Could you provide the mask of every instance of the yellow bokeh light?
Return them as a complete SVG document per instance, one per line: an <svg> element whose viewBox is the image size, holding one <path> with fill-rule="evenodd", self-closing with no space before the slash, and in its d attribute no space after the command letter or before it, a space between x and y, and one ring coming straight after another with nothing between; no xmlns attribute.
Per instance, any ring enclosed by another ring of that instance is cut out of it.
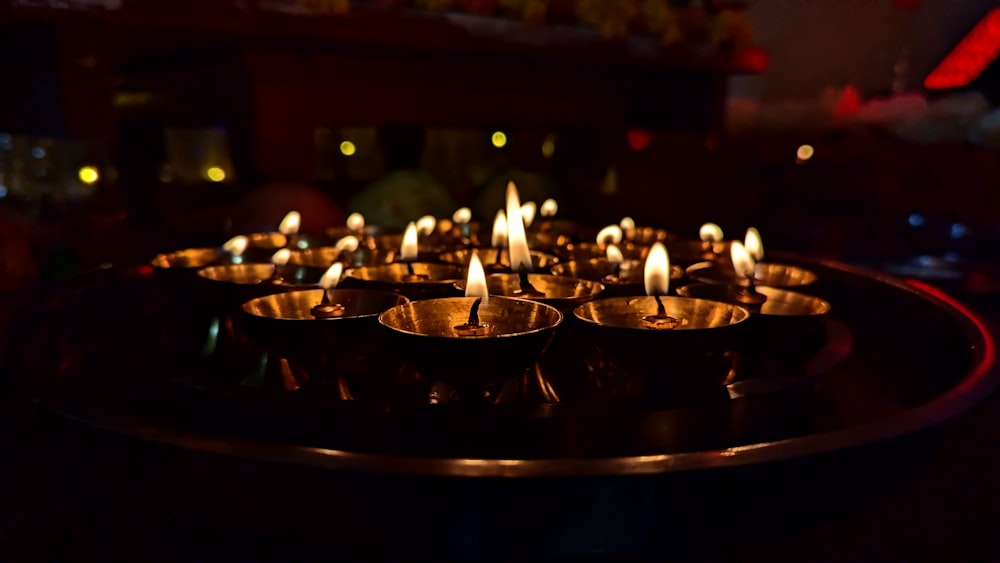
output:
<svg viewBox="0 0 1000 563"><path fill-rule="evenodd" d="M501 131L495 131L491 137L491 141L494 147L501 148L505 146L507 142L507 137L505 133Z"/></svg>
<svg viewBox="0 0 1000 563"><path fill-rule="evenodd" d="M97 168L93 166L84 166L79 169L78 174L80 181L86 184L95 184L99 179L99 173Z"/></svg>
<svg viewBox="0 0 1000 563"><path fill-rule="evenodd" d="M208 179L213 182L223 182L226 178L226 173L221 167L213 166L206 169L205 174Z"/></svg>
<svg viewBox="0 0 1000 563"><path fill-rule="evenodd" d="M797 150L796 155L797 160L802 161L806 161L813 157L815 152L814 147L807 144L805 144L800 146Z"/></svg>
<svg viewBox="0 0 1000 563"><path fill-rule="evenodd" d="M356 152L356 147L354 143L350 141L343 141L340 145L340 149L341 153L345 156L353 156Z"/></svg>
<svg viewBox="0 0 1000 563"><path fill-rule="evenodd" d="M550 158L554 155L556 142L556 138L554 134L549 134L544 140L541 147L542 155L546 158Z"/></svg>

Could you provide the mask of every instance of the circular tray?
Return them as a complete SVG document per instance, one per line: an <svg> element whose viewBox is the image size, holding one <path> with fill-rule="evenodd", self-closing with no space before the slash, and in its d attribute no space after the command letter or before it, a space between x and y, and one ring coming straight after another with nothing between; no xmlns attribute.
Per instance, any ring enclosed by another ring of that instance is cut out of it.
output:
<svg viewBox="0 0 1000 563"><path fill-rule="evenodd" d="M229 455L329 468L421 475L516 477L654 474L783 460L865 444L929 427L971 406L997 386L993 343L983 323L962 306L930 286L902 281L837 263L782 256L783 260L809 266L821 279L808 290L834 305L825 327L825 341L801 365L752 374L729 388L728 396L696 407L667 408L601 391L600 380L567 326L534 371L510 384L519 399L497 406L339 401L324 395L276 394L211 382L225 367L204 368L186 349L193 329L187 317L190 301L144 268L100 271L73 281L45 296L22 322L13 366L31 381L36 399L60 413L99 427L171 445Z"/></svg>

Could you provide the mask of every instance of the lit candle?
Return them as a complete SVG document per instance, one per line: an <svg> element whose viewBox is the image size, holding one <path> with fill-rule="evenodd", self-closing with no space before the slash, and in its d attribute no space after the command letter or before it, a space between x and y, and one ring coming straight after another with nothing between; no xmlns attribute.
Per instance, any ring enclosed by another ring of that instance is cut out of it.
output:
<svg viewBox="0 0 1000 563"><path fill-rule="evenodd" d="M492 327L489 323L481 322L478 314L481 304L490 298L484 269L477 252L473 251L469 266L469 271L466 283L465 297L476 297L477 299L472 303L468 319L465 323L454 327L456 333L460 336L484 336L490 334Z"/></svg>
<svg viewBox="0 0 1000 563"><path fill-rule="evenodd" d="M609 244L620 244L623 238L623 233L622 228L618 225L608 225L599 231L596 237L597 244L603 247Z"/></svg>
<svg viewBox="0 0 1000 563"><path fill-rule="evenodd" d="M648 328L657 329L673 329L679 325L679 321L667 315L661 297L669 293L670 277L670 270L669 257L665 246L658 242L653 244L647 257L644 272L644 284L647 295L654 297L657 305L657 313L643 317L643 325Z"/></svg>
<svg viewBox="0 0 1000 563"><path fill-rule="evenodd" d="M720 226L711 222L706 222L699 228L699 236L702 241L710 243L722 241L724 234Z"/></svg>
<svg viewBox="0 0 1000 563"><path fill-rule="evenodd" d="M612 275L613 278L619 278L621 266L624 261L624 256L618 246L614 244L608 244L606 251L606 256L609 263L614 269Z"/></svg>
<svg viewBox="0 0 1000 563"><path fill-rule="evenodd" d="M531 226L534 220L536 213L536 204L530 201L525 203L521 207L522 218L525 226L527 228Z"/></svg>
<svg viewBox="0 0 1000 563"><path fill-rule="evenodd" d="M426 215L419 218L415 223L418 234L425 237L431 235L434 231L437 224L437 221L435 217L430 215Z"/></svg>
<svg viewBox="0 0 1000 563"><path fill-rule="evenodd" d="M760 305L766 300L766 296L756 291L755 284L755 260L740 241L733 241L730 248L731 257L736 275L741 281L743 286L737 295L737 298L739 302L751 305Z"/></svg>
<svg viewBox="0 0 1000 563"><path fill-rule="evenodd" d="M267 283L278 284L283 284L284 280L281 274L281 270L288 262L291 256L291 251L285 247L275 252L271 257L272 271L271 277L263 281Z"/></svg>
<svg viewBox="0 0 1000 563"><path fill-rule="evenodd" d="M316 318L331 318L343 316L345 312L345 308L342 304L330 302L328 290L336 287L340 280L343 273L343 263L337 262L330 266L320 279L319 284L323 291L321 302L311 309L312 316Z"/></svg>
<svg viewBox="0 0 1000 563"><path fill-rule="evenodd" d="M246 250L249 244L249 238L243 235L239 235L230 239L222 245L223 250L229 254L231 262L235 264L242 263L242 255Z"/></svg>
<svg viewBox="0 0 1000 563"><path fill-rule="evenodd" d="M550 198L543 201L539 209L540 215L547 218L552 217L556 215L558 211L558 205L555 199Z"/></svg>
<svg viewBox="0 0 1000 563"><path fill-rule="evenodd" d="M404 280L409 282L424 281L428 279L426 275L421 275L414 272L412 263L418 258L419 250L417 225L413 222L410 222L405 230L401 245L400 254L401 260L406 264L408 273Z"/></svg>
<svg viewBox="0 0 1000 563"><path fill-rule="evenodd" d="M520 297L544 297L544 295L533 287L528 280L528 274L533 268L530 252L527 242L525 228L521 213L521 206L517 189L513 182L509 182L506 195L506 206L508 241L508 248L512 270L519 274L520 286L520 291L514 295Z"/></svg>
<svg viewBox="0 0 1000 563"><path fill-rule="evenodd" d="M746 250L756 263L763 260L764 252L762 241L759 231L753 227L749 227L745 235L744 244Z"/></svg>
<svg viewBox="0 0 1000 563"><path fill-rule="evenodd" d="M294 210L288 212L281 221L278 228L279 232L285 236L285 247L289 247L297 242L296 237L299 231L301 222L301 216L299 212Z"/></svg>
<svg viewBox="0 0 1000 563"><path fill-rule="evenodd" d="M621 219L619 225L624 234L624 238L630 241L634 239L635 235L636 226L635 222L632 217L626 216Z"/></svg>
<svg viewBox="0 0 1000 563"><path fill-rule="evenodd" d="M471 235L471 227L472 211L467 207L463 207L456 210L453 214L452 219L455 224L458 225L461 237L466 238Z"/></svg>
<svg viewBox="0 0 1000 563"><path fill-rule="evenodd" d="M365 225L365 217L360 213L356 212L350 214L347 219L346 225L349 230L359 235L363 232Z"/></svg>

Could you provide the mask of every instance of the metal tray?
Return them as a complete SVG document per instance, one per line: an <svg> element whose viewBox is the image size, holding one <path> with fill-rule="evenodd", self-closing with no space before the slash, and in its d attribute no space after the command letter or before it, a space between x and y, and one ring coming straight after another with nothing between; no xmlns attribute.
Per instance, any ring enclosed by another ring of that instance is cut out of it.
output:
<svg viewBox="0 0 1000 563"><path fill-rule="evenodd" d="M292 395L276 396L205 385L197 360L183 351L192 329L183 314L187 301L145 268L103 270L78 278L46 294L18 323L12 366L27 380L37 401L67 416L98 427L152 441L230 456L338 469L413 475L501 477L602 476L669 473L785 460L862 445L928 428L970 407L997 387L993 341L985 325L966 308L934 288L837 263L784 255L781 261L801 264L817 272L821 281L805 290L831 302L834 310L826 324L826 342L799 367L779 374L753 374L757 385L731 386L729 396L697 407L674 409L594 393L593 374L565 359L541 361L541 373L561 390L561 401L553 403L528 376L519 388L526 399L492 408L424 404L376 405ZM555 350L551 358L573 357Z"/></svg>

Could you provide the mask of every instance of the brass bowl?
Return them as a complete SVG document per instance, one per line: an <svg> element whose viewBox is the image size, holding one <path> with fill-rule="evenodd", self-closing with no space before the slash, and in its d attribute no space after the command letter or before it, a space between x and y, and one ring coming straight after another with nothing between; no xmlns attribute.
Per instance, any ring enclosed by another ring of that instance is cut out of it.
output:
<svg viewBox="0 0 1000 563"><path fill-rule="evenodd" d="M633 229L624 232L624 237L623 242L647 246L651 246L654 242L660 242L665 243L675 237L666 230L647 226L638 226Z"/></svg>
<svg viewBox="0 0 1000 563"><path fill-rule="evenodd" d="M467 272L466 267L450 264L440 264L421 262L412 262L414 274L428 276L426 281L405 281L409 271L405 263L397 263L374 266L364 266L350 269L346 271L342 286L376 290L397 292L413 300L441 297L458 296L459 292L455 285L460 280L464 280Z"/></svg>
<svg viewBox="0 0 1000 563"><path fill-rule="evenodd" d="M592 258L607 258L606 245L602 245L592 242L581 242L583 243L570 244L556 248L552 251L562 260L567 261L573 261L588 260ZM624 242L617 245L626 260L645 260L648 254L650 246Z"/></svg>
<svg viewBox="0 0 1000 563"><path fill-rule="evenodd" d="M760 306L746 306L751 315L743 349L750 353L764 354L774 358L782 358L787 361L799 361L808 357L823 343L824 333L823 319L831 310L831 304L820 298L805 294L767 286L756 286L756 291L768 298ZM739 305L740 287L728 285L697 283L678 288L678 294L688 297L708 299Z"/></svg>
<svg viewBox="0 0 1000 563"><path fill-rule="evenodd" d="M478 252L480 259L486 268L497 262L497 255L500 250L496 248L480 248L475 250L471 249L460 249L455 251L441 254L438 259L443 262L467 266L471 259L473 252ZM548 270L559 261L558 257L552 254L532 250L530 253L533 268L536 269ZM507 250L503 249L501 256L501 264L509 269L510 265L509 254Z"/></svg>
<svg viewBox="0 0 1000 563"><path fill-rule="evenodd" d="M478 312L480 321L492 325L492 334L483 336L459 336L454 328L467 322L471 308L476 299L472 297L455 297L412 302L389 309L380 315L379 322L393 332L402 350L403 357L426 378L438 380L473 394L484 385L495 384L522 373L534 363L549 344L554 330L563 320L563 314L553 307L538 302L500 297L490 297L482 302Z"/></svg>
<svg viewBox="0 0 1000 563"><path fill-rule="evenodd" d="M569 277L530 273L527 280L535 289L544 294L544 298L527 296L522 298L546 304L566 313L581 304L596 298L602 293L604 286L597 282ZM486 276L488 290L491 296L497 296L519 298L518 292L521 288L519 274L491 274ZM464 291L466 282L462 281L456 284L459 289Z"/></svg>
<svg viewBox="0 0 1000 563"><path fill-rule="evenodd" d="M593 240L595 233L592 227L564 219L550 219L539 216L526 234L529 246L538 249L552 249L570 244L575 244L585 240ZM483 240L490 240L488 232Z"/></svg>
<svg viewBox="0 0 1000 563"><path fill-rule="evenodd" d="M731 241L723 241L711 243L691 240L671 241L666 244L671 262L685 266L701 262L723 262L731 264L730 251Z"/></svg>
<svg viewBox="0 0 1000 563"><path fill-rule="evenodd" d="M168 281L179 289L184 288L197 277L196 273L201 267L229 262L229 257L222 249L215 247L204 247L200 248L191 248L158 254L150 261L150 265L157 277Z"/></svg>
<svg viewBox="0 0 1000 563"><path fill-rule="evenodd" d="M592 258L587 260L577 260L559 263L552 267L552 274L559 276L564 276L599 282L605 287L601 295L605 297L628 296L637 296L645 294L644 278L644 260L625 260L619 268L605 258ZM684 275L684 270L678 266L672 265L670 275L672 281L680 280ZM614 276L617 268L619 275Z"/></svg>
<svg viewBox="0 0 1000 563"><path fill-rule="evenodd" d="M157 254L149 263L158 274L167 270L176 271L184 271L192 273L199 268L217 263L226 257L226 253L217 247L201 247L197 248L190 248L167 253Z"/></svg>
<svg viewBox="0 0 1000 563"><path fill-rule="evenodd" d="M742 307L711 300L680 297L661 297L667 315L681 322L676 328L659 330L645 327L644 317L657 314L657 304L653 297L618 297L590 302L576 308L573 312L588 339L618 367L639 378L648 397L678 405L696 403L718 394L719 388L727 383L733 371L732 351L736 349L745 334L750 312Z"/></svg>
<svg viewBox="0 0 1000 563"><path fill-rule="evenodd" d="M754 281L758 284L773 287L793 287L809 285L815 282L818 278L814 272L794 265L767 263L758 263L755 267ZM718 284L731 285L737 283L737 277L731 261L727 262L702 262L691 265L686 270L687 276L696 281L709 284Z"/></svg>
<svg viewBox="0 0 1000 563"><path fill-rule="evenodd" d="M235 308L247 300L266 295L296 290L316 285L325 270L321 268L313 268L302 266L287 265L280 268L282 283L269 283L273 270L272 264L254 263L207 266L197 271L198 279L205 281L201 285L207 289L209 303L218 305L225 309Z"/></svg>
<svg viewBox="0 0 1000 563"><path fill-rule="evenodd" d="M342 261L349 267L372 266L392 263L398 259L399 254L398 250L376 250L360 247L354 251L343 251L333 246L322 246L292 252L289 260L290 264L327 268L337 261Z"/></svg>
<svg viewBox="0 0 1000 563"><path fill-rule="evenodd" d="M331 304L339 304L345 309L341 316L317 319L310 311L323 299L324 289L309 289L269 295L252 299L241 305L240 324L251 341L260 348L289 359L326 370L340 371L361 359L385 348L387 335L379 328L378 315L388 309L409 302L404 296L389 292L348 289L332 289L326 291Z"/></svg>

